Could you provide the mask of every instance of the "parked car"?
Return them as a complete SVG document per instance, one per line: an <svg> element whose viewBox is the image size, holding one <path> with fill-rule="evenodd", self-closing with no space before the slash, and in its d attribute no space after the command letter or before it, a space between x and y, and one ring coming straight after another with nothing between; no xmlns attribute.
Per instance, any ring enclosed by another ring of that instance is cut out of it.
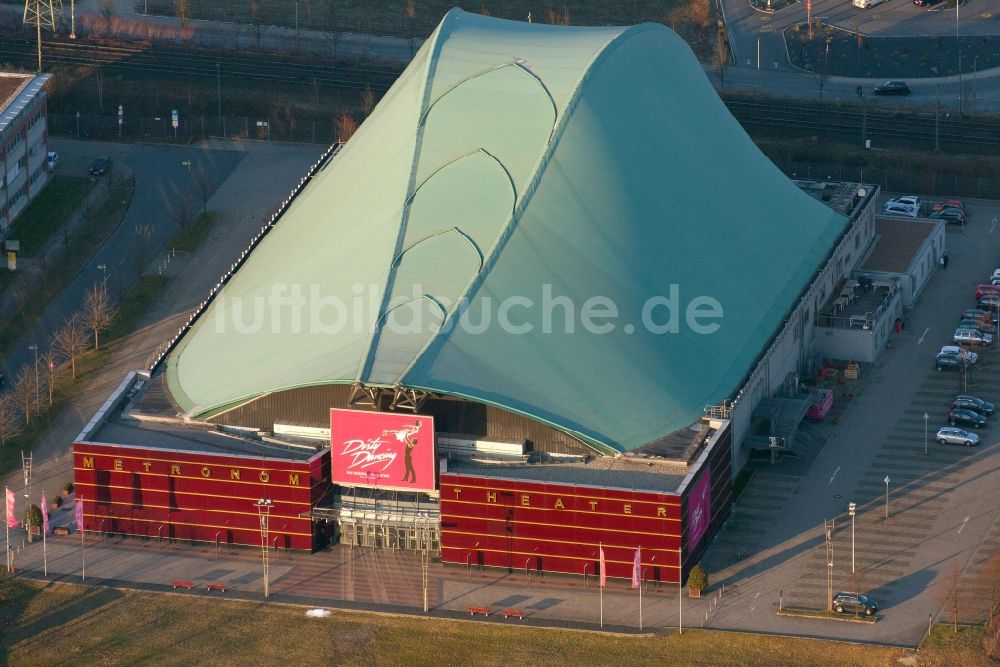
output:
<svg viewBox="0 0 1000 667"><path fill-rule="evenodd" d="M977 305L980 310L988 310L992 312L997 312L1000 307L1000 294L987 294L977 300Z"/></svg>
<svg viewBox="0 0 1000 667"><path fill-rule="evenodd" d="M887 205L894 204L900 204L913 207L919 209L921 205L921 199L915 195L903 195L898 197L888 199L885 204Z"/></svg>
<svg viewBox="0 0 1000 667"><path fill-rule="evenodd" d="M864 595L844 592L838 592L833 600L833 608L836 612L841 613L849 612L854 613L863 613L870 616L879 610L878 604L874 599Z"/></svg>
<svg viewBox="0 0 1000 667"><path fill-rule="evenodd" d="M92 176L100 176L105 174L111 170L111 159L106 156L100 156L91 163L89 171Z"/></svg>
<svg viewBox="0 0 1000 667"><path fill-rule="evenodd" d="M913 4L920 7L929 7L938 4L944 0L913 0Z"/></svg>
<svg viewBox="0 0 1000 667"><path fill-rule="evenodd" d="M952 426L963 425L975 428L981 428L987 425L987 418L972 410L960 408L953 408L948 415L948 423Z"/></svg>
<svg viewBox="0 0 1000 667"><path fill-rule="evenodd" d="M963 201L953 198L940 202L935 202L931 204L931 213L947 208L956 208L965 213L965 207Z"/></svg>
<svg viewBox="0 0 1000 667"><path fill-rule="evenodd" d="M977 285L976 292L976 299L978 300L987 294L995 294L1000 295L1000 285L995 285L988 283Z"/></svg>
<svg viewBox="0 0 1000 667"><path fill-rule="evenodd" d="M960 328L970 328L985 333L994 333L994 324L977 319L963 319L956 325Z"/></svg>
<svg viewBox="0 0 1000 667"><path fill-rule="evenodd" d="M58 165L60 160L60 155L56 152L47 152L47 163L48 171L51 172L55 170Z"/></svg>
<svg viewBox="0 0 1000 667"><path fill-rule="evenodd" d="M874 95L908 95L911 93L911 89L907 82L899 80L888 80L874 87Z"/></svg>
<svg viewBox="0 0 1000 667"><path fill-rule="evenodd" d="M979 436L975 434L956 427L943 427L938 430L936 437L937 441L941 444L952 444L963 445L967 447L976 446L979 442Z"/></svg>
<svg viewBox="0 0 1000 667"><path fill-rule="evenodd" d="M952 403L952 408L962 408L975 411L985 416L989 417L995 415L995 410L994 405L975 396L965 394L956 396Z"/></svg>
<svg viewBox="0 0 1000 667"><path fill-rule="evenodd" d="M973 329L959 328L954 331L953 339L957 344L980 345L990 345L993 341L992 335L980 332Z"/></svg>
<svg viewBox="0 0 1000 667"><path fill-rule="evenodd" d="M931 213L929 217L932 219L943 220L947 224L953 224L964 225L966 221L964 212L956 208L945 208L935 212Z"/></svg>
<svg viewBox="0 0 1000 667"><path fill-rule="evenodd" d="M951 370L962 370L965 366L966 362L960 355L944 353L939 353L936 358L936 368L938 371Z"/></svg>
<svg viewBox="0 0 1000 667"><path fill-rule="evenodd" d="M972 318L973 319L982 319L993 322L995 325L997 322L997 314L995 310L986 310L975 308L970 308L963 310L960 319Z"/></svg>
<svg viewBox="0 0 1000 667"><path fill-rule="evenodd" d="M960 357L964 357L969 364L975 364L978 360L979 356L976 352L952 345L946 345L941 348L938 355L945 354L952 354Z"/></svg>
<svg viewBox="0 0 1000 667"><path fill-rule="evenodd" d="M918 209L914 207L902 204L889 204L884 207L883 215L915 218L918 217Z"/></svg>

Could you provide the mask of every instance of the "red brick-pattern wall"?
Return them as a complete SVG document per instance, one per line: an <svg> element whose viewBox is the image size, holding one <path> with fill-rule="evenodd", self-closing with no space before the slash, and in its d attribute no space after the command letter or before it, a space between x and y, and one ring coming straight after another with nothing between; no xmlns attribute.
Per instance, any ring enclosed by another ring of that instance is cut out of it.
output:
<svg viewBox="0 0 1000 667"><path fill-rule="evenodd" d="M442 561L455 564L566 573L594 575L598 573L598 547L603 544L608 577L631 578L635 549L641 547L641 562L647 580L677 583L681 550L681 499L674 494L612 489L521 480L512 480L444 473L440 476Z"/></svg>
<svg viewBox="0 0 1000 667"><path fill-rule="evenodd" d="M269 498L274 502L269 521L269 543L282 548L310 550L314 547L311 520L298 515L310 512L314 500L321 496L329 486L329 469L323 467L321 453L309 461L156 449L92 443L74 443L74 473L77 497L84 497L84 530L185 540L260 546L259 518L255 502L261 498Z"/></svg>

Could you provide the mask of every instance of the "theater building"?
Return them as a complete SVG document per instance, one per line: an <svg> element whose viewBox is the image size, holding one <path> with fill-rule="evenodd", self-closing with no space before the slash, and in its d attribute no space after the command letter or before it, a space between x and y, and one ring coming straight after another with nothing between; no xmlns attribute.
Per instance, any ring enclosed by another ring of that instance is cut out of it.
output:
<svg viewBox="0 0 1000 667"><path fill-rule="evenodd" d="M626 576L637 548L648 578L677 582L698 559L730 512L733 476L746 461L756 406L815 356L810 313L864 250L870 199L847 186L839 208L791 183L762 155L724 107L686 44L662 24L619 28L577 28L513 22L452 10L348 144L323 155L148 368L126 380L76 442L75 462L88 528L149 536L165 530L178 539L254 544L255 500L273 498L273 531L291 548L319 550L330 543L432 551L448 564L593 575L602 548L610 577Z"/></svg>

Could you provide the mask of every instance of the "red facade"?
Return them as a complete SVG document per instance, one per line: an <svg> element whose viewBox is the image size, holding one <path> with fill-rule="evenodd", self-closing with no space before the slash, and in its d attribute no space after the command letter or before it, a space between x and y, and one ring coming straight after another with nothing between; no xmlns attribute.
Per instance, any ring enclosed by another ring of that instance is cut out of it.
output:
<svg viewBox="0 0 1000 667"><path fill-rule="evenodd" d="M274 502L269 521L269 544L283 548L310 550L314 547L312 525L308 515L315 502L329 490L329 457L318 454L307 461L236 455L227 455L90 443L74 443L74 471L77 496L84 499L84 530L142 536L243 545L260 545L259 519L255 502L261 498L269 498Z"/></svg>
<svg viewBox="0 0 1000 667"><path fill-rule="evenodd" d="M673 494L471 476L445 472L441 477L442 562L458 564L595 575L598 571L599 545L603 545L608 577L631 578L635 550L641 546L641 560L645 579L674 583L678 580L681 550L681 498Z"/></svg>

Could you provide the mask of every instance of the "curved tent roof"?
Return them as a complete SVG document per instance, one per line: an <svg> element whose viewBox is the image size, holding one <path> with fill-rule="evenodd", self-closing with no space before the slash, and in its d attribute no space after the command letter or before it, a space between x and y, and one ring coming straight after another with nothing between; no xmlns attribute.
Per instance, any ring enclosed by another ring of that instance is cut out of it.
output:
<svg viewBox="0 0 1000 667"><path fill-rule="evenodd" d="M550 423L607 452L630 449L687 426L712 405L732 395L848 222L846 218L799 191L761 154L722 104L687 45L664 26L648 24L627 28L580 28L518 23L452 10L348 144L305 187L166 359L171 395L188 414L198 418L267 393L305 385L360 382L370 386L406 386L485 402ZM721 305L722 318L689 320L689 307L705 313L709 297Z"/></svg>

